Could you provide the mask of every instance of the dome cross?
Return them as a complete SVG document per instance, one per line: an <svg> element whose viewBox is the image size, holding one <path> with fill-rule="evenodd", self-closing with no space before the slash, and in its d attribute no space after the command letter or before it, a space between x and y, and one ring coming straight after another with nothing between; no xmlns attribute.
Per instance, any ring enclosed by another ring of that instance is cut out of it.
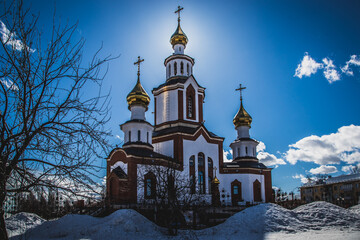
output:
<svg viewBox="0 0 360 240"><path fill-rule="evenodd" d="M242 87L242 84L240 84L238 89L235 89L235 91L239 91L240 93L240 100L242 103L242 92L245 88L246 90L246 87Z"/></svg>
<svg viewBox="0 0 360 240"><path fill-rule="evenodd" d="M144 59L141 59L139 55L138 57L138 61L134 62L134 65L138 65L138 73L137 71L138 78L140 75L140 65L142 61L143 63Z"/></svg>
<svg viewBox="0 0 360 240"><path fill-rule="evenodd" d="M178 6L178 9L173 13L177 13L178 15L178 22L180 22L180 13L184 8L180 6Z"/></svg>

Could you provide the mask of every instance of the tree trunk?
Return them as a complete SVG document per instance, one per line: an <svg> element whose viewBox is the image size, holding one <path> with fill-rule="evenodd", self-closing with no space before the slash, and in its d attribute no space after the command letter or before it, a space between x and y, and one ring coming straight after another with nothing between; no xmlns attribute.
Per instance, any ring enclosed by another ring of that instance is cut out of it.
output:
<svg viewBox="0 0 360 240"><path fill-rule="evenodd" d="M6 229L4 214L4 208L3 208L5 200L6 193L5 193L4 189L2 189L0 195L0 202L1 206L0 213L1 214L0 219L0 239L8 240L8 237Z"/></svg>

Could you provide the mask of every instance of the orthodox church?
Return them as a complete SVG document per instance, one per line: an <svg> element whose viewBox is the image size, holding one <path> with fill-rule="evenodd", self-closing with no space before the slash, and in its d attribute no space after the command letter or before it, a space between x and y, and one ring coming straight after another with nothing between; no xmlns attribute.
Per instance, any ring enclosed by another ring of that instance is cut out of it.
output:
<svg viewBox="0 0 360 240"><path fill-rule="evenodd" d="M113 149L107 159L107 169L106 194L108 203L113 204L138 203L156 198L157 185L158 181L156 174L150 171L139 175L141 169L146 171L146 166L172 166L182 173L190 183L189 194L202 195L207 204L238 205L249 203L272 202L272 190L271 169L260 163L256 156L256 149L258 142L250 137L249 131L251 127L252 118L245 109L241 95L240 108L232 121L238 136L230 145L233 153L233 158L231 162L224 162L223 155L223 138L208 130L204 125L203 107L205 95L205 88L198 83L193 74L193 69L195 62L193 58L185 54L188 39L180 25L180 13L181 7L175 12L179 14L177 27L170 40L174 53L165 59L166 81L152 90L154 101L154 125L150 124L145 117L150 101L150 97L142 86L140 80L140 64L143 60L139 58L134 64L138 65L137 81L134 87L127 96L128 109L131 113L131 119L119 126L124 133L124 143L122 147ZM240 84L240 96L243 89Z"/></svg>

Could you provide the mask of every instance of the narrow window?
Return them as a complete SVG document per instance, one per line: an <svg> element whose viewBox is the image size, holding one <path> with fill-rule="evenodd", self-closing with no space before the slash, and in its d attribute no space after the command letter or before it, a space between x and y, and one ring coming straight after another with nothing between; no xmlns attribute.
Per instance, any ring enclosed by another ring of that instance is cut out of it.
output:
<svg viewBox="0 0 360 240"><path fill-rule="evenodd" d="M189 68L189 63L187 63L187 71L188 75L190 75Z"/></svg>
<svg viewBox="0 0 360 240"><path fill-rule="evenodd" d="M246 149L246 156L248 153L248 148L246 146L245 151Z"/></svg>
<svg viewBox="0 0 360 240"><path fill-rule="evenodd" d="M238 156L240 156L240 148L237 148Z"/></svg>
<svg viewBox="0 0 360 240"><path fill-rule="evenodd" d="M177 75L177 63L175 61L174 66L174 75Z"/></svg>
<svg viewBox="0 0 360 240"><path fill-rule="evenodd" d="M210 177L208 177L208 183L209 189L208 187L209 193L210 194L211 194L211 190L212 178Z"/></svg>
<svg viewBox="0 0 360 240"><path fill-rule="evenodd" d="M182 61L180 64L180 71L182 75L184 72L184 65Z"/></svg>
<svg viewBox="0 0 360 240"><path fill-rule="evenodd" d="M146 182L146 195L147 197L151 197L152 195L151 189L152 189L151 179L147 179Z"/></svg>
<svg viewBox="0 0 360 240"><path fill-rule="evenodd" d="M239 192L238 186L236 184L233 188L233 192L234 194L238 194Z"/></svg>
<svg viewBox="0 0 360 240"><path fill-rule="evenodd" d="M194 160L195 156L193 154L189 159L189 164L190 166L194 166Z"/></svg>
<svg viewBox="0 0 360 240"><path fill-rule="evenodd" d="M199 153L198 156L198 166L203 167L205 165L204 162L204 154L203 153Z"/></svg>
<svg viewBox="0 0 360 240"><path fill-rule="evenodd" d="M187 111L188 109L187 113L189 114L187 114L189 118L190 118L194 117L192 116L193 108L192 103L193 105L193 99L191 95L189 96L188 97L188 107Z"/></svg>
<svg viewBox="0 0 360 240"><path fill-rule="evenodd" d="M170 65L169 63L168 70L169 78L171 75L171 63Z"/></svg>
<svg viewBox="0 0 360 240"><path fill-rule="evenodd" d="M147 132L147 143L149 143L149 132Z"/></svg>
<svg viewBox="0 0 360 240"><path fill-rule="evenodd" d="M199 171L198 176L199 174L199 184L200 192L198 193L203 194L205 193L204 177L204 175L202 171Z"/></svg>
<svg viewBox="0 0 360 240"><path fill-rule="evenodd" d="M256 151L254 147L253 150L254 156L256 156Z"/></svg>
<svg viewBox="0 0 360 240"><path fill-rule="evenodd" d="M131 142L131 131L129 131L129 142Z"/></svg>
<svg viewBox="0 0 360 240"><path fill-rule="evenodd" d="M190 192L191 194L195 194L195 176L194 175L190 175Z"/></svg>
<svg viewBox="0 0 360 240"><path fill-rule="evenodd" d="M140 141L141 137L141 133L139 129L138 131L138 141Z"/></svg>

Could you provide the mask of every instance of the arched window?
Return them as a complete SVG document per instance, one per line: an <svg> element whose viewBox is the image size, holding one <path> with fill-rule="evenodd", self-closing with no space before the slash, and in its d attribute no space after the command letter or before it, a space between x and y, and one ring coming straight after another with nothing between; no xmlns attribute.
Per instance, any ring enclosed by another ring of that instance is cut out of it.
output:
<svg viewBox="0 0 360 240"><path fill-rule="evenodd" d="M187 63L187 74L190 75L189 67L189 63Z"/></svg>
<svg viewBox="0 0 360 240"><path fill-rule="evenodd" d="M239 180L234 180L231 184L231 194L232 204L235 206L237 206L240 201L242 201L241 188L241 182L237 181Z"/></svg>
<svg viewBox="0 0 360 240"><path fill-rule="evenodd" d="M149 132L147 132L147 143L149 143Z"/></svg>
<svg viewBox="0 0 360 240"><path fill-rule="evenodd" d="M144 176L144 195L146 199L151 199L155 198L156 194L156 180L155 176L151 171Z"/></svg>
<svg viewBox="0 0 360 240"><path fill-rule="evenodd" d="M212 181L212 177L209 176L208 179L208 186L209 194L211 194L211 189Z"/></svg>
<svg viewBox="0 0 360 240"><path fill-rule="evenodd" d="M209 156L208 158L208 166L209 170L211 168L213 168L213 162L211 158Z"/></svg>
<svg viewBox="0 0 360 240"><path fill-rule="evenodd" d="M141 141L141 133L139 129L138 132L138 141Z"/></svg>
<svg viewBox="0 0 360 240"><path fill-rule="evenodd" d="M194 166L194 161L195 157L193 154L189 159L189 164L190 166Z"/></svg>
<svg viewBox="0 0 360 240"><path fill-rule="evenodd" d="M190 175L190 192L191 194L195 194L195 176L194 175Z"/></svg>
<svg viewBox="0 0 360 240"><path fill-rule="evenodd" d="M171 64L169 64L168 67L168 72L170 78L171 75Z"/></svg>
<svg viewBox="0 0 360 240"><path fill-rule="evenodd" d="M152 186L151 182L152 183L151 179L146 179L146 190L147 188L146 192L146 196L149 197L153 196L152 195L152 193L151 190Z"/></svg>
<svg viewBox="0 0 360 240"><path fill-rule="evenodd" d="M174 65L174 75L177 75L177 62L175 62Z"/></svg>
<svg viewBox="0 0 360 240"><path fill-rule="evenodd" d="M186 117L189 119L195 120L196 116L195 117L196 109L195 100L196 93L194 87L190 84L186 89Z"/></svg>
<svg viewBox="0 0 360 240"><path fill-rule="evenodd" d="M129 131L129 142L131 142L131 131Z"/></svg>
<svg viewBox="0 0 360 240"><path fill-rule="evenodd" d="M188 117L191 118L193 117L193 100L192 96L188 96L188 99L187 112Z"/></svg>
<svg viewBox="0 0 360 240"><path fill-rule="evenodd" d="M249 148L245 147L246 157L248 154L248 149Z"/></svg>
<svg viewBox="0 0 360 240"><path fill-rule="evenodd" d="M184 72L184 65L182 61L180 64L180 73L183 74Z"/></svg>
<svg viewBox="0 0 360 240"><path fill-rule="evenodd" d="M240 148L237 148L237 155L240 156Z"/></svg>
<svg viewBox="0 0 360 240"><path fill-rule="evenodd" d="M198 166L200 167L204 167L205 166L204 161L205 161L204 156L204 154L203 153L199 153L198 156Z"/></svg>
<svg viewBox="0 0 360 240"><path fill-rule="evenodd" d="M199 180L198 179L199 183L199 193L201 194L205 194L205 190L204 177L204 173L201 171L200 170L198 174Z"/></svg>

